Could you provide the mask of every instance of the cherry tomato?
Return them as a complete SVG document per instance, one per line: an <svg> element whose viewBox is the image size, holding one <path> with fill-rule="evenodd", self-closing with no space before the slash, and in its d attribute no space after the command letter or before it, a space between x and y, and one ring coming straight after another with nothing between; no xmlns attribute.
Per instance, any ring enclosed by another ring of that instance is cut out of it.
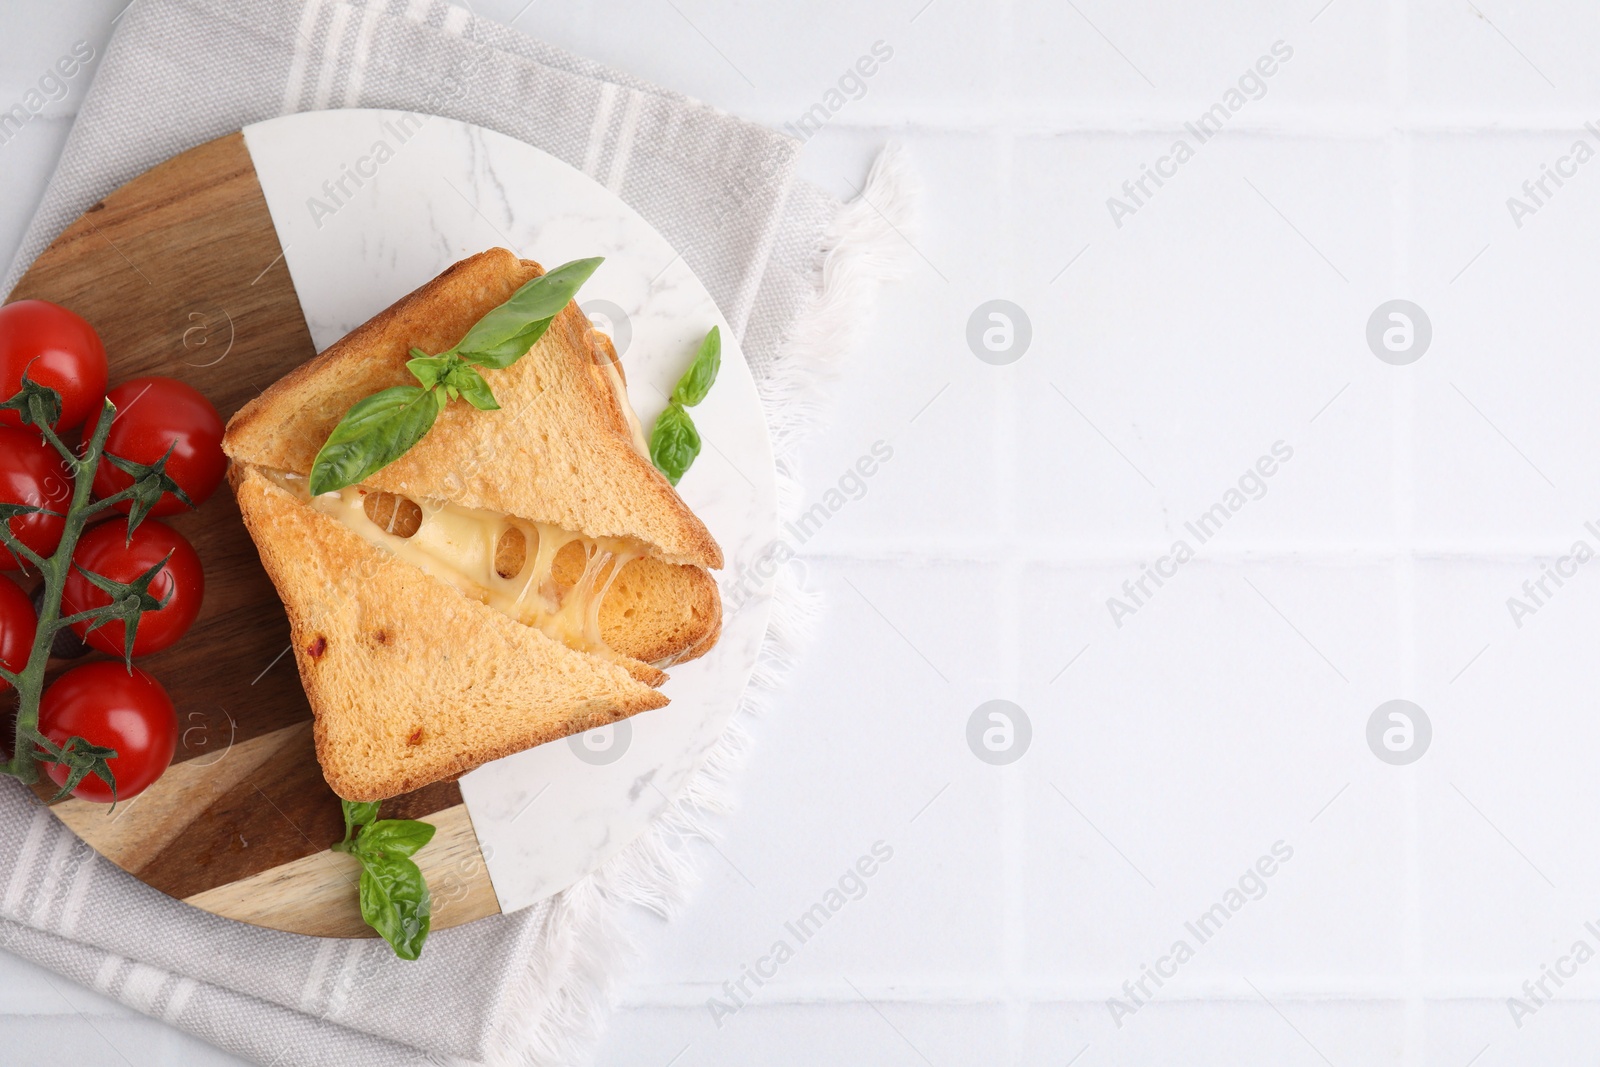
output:
<svg viewBox="0 0 1600 1067"><path fill-rule="evenodd" d="M29 430L0 425L0 502L42 506L61 513L54 515L39 513L17 515L10 520L10 530L26 546L45 557L53 553L59 542L73 488L71 478L64 472L61 457L41 436ZM16 569L22 564L0 543L0 570Z"/></svg>
<svg viewBox="0 0 1600 1067"><path fill-rule="evenodd" d="M198 508L216 489L226 472L227 460L221 448L224 426L215 408L201 393L177 379L155 376L132 379L113 388L107 397L117 408L105 447L106 453L141 464L152 464L173 448L165 470ZM94 475L93 490L100 499L115 494L133 483L130 475L103 459ZM188 509L178 497L165 492L151 513L160 516L175 514ZM119 507L125 514L131 506L125 501Z"/></svg>
<svg viewBox="0 0 1600 1067"><path fill-rule="evenodd" d="M128 539L126 519L117 519L91 527L80 539L73 553L74 566L65 583L61 611L63 617L111 603L109 595L89 582L82 572L89 571L121 583L132 582L171 554L167 563L148 588L157 599L168 598L164 607L142 612L136 631L133 653L136 657L160 651L176 643L190 627L200 611L204 589L203 569L195 550L181 534L157 520L145 519ZM125 651L125 625L117 620L90 630L87 621L73 624L73 630L90 646L120 657Z"/></svg>
<svg viewBox="0 0 1600 1067"><path fill-rule="evenodd" d="M39 731L58 746L74 735L94 745L113 748L118 754L107 762L116 783L115 799L110 786L93 773L83 779L71 795L98 803L130 799L158 780L172 761L178 736L178 718L170 697L156 680L136 668L130 676L122 662L99 661L68 670L46 690L40 702ZM63 764L46 763L43 769L58 786L66 782L69 771Z"/></svg>
<svg viewBox="0 0 1600 1067"><path fill-rule="evenodd" d="M0 403L19 393L24 372L30 380L56 390L62 397L62 415L54 425L57 430L77 428L98 411L107 388L108 370L104 346L94 328L78 314L42 299L19 300L0 308ZM11 408L0 412L0 426L22 426L19 413Z"/></svg>
<svg viewBox="0 0 1600 1067"><path fill-rule="evenodd" d="M36 634L37 620L31 600L15 583L4 577L0 577L0 664L13 673L19 673L26 667ZM10 688L9 683L0 679L0 693Z"/></svg>

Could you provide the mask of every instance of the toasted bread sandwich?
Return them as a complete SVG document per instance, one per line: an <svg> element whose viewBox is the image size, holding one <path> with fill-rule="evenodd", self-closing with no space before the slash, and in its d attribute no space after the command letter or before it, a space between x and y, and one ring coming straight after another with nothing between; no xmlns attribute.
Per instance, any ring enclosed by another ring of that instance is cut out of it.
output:
<svg viewBox="0 0 1600 1067"><path fill-rule="evenodd" d="M721 604L710 570L724 562L715 540L650 461L611 343L569 302L525 356L503 369L483 370L499 409L483 411L461 400L446 403L426 437L356 486L312 496L307 479L319 450L352 404L407 380L410 350L444 351L543 269L502 248L457 263L270 387L230 419L224 442L241 513L288 613L297 663L312 707L318 756L329 785L346 800L377 800L459 775L491 759L666 704L663 667L704 654L720 633Z"/></svg>

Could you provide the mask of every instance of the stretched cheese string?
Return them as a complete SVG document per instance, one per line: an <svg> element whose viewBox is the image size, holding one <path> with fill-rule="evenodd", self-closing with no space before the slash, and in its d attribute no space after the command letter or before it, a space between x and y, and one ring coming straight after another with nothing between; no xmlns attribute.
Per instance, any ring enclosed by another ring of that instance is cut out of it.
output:
<svg viewBox="0 0 1600 1067"><path fill-rule="evenodd" d="M428 501L412 502L420 511L420 521L410 534L395 532L410 523L397 525L404 497L390 497L394 507L386 523L375 522L366 510L366 491L353 487L311 498L304 478L277 473L270 477L316 510L334 519L368 542L456 587L463 593L575 649L618 662L629 661L606 645L599 621L600 608L624 567L647 553L644 546L623 538L590 538L549 524L528 522L492 512ZM554 580L555 561L561 550L575 540L583 545L586 565L577 582L562 594ZM524 536L524 559L517 573L505 578L495 567L500 538L513 528ZM525 550L531 537L535 549Z"/></svg>

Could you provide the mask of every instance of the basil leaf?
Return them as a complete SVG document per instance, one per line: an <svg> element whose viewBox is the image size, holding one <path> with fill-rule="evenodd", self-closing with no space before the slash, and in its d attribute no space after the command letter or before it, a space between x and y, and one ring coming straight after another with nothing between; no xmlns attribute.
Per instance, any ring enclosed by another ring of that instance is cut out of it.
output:
<svg viewBox="0 0 1600 1067"><path fill-rule="evenodd" d="M525 355L547 330L554 317L534 322L525 330L500 343L478 351L461 354L461 358L468 363L495 369L504 369Z"/></svg>
<svg viewBox="0 0 1600 1067"><path fill-rule="evenodd" d="M433 839L435 826L414 820L376 820L379 802L360 803L341 800L346 828L345 840L334 844L331 848L354 855L363 864L359 887L359 906L364 921L389 942L400 959L417 960L431 925L431 895L419 868L409 857ZM350 838L360 828L353 843Z"/></svg>
<svg viewBox="0 0 1600 1067"><path fill-rule="evenodd" d="M364 856L359 889L362 918L389 943L399 959L416 960L429 932L431 917L431 896L419 868L412 860L404 858L378 859Z"/></svg>
<svg viewBox="0 0 1600 1067"><path fill-rule="evenodd" d="M681 405L674 400L655 422L650 441L651 460L672 485L676 485L701 451L701 438L691 418Z"/></svg>
<svg viewBox="0 0 1600 1067"><path fill-rule="evenodd" d="M331 433L313 461L309 482L310 492L315 495L337 490L357 483L401 456L420 440L432 426L447 399L442 391L407 385L391 387L366 398L352 406Z"/></svg>
<svg viewBox="0 0 1600 1067"><path fill-rule="evenodd" d="M343 812L346 830L345 840L348 842L352 833L357 826L365 826L377 819L380 806L380 802L353 802L341 799L341 804Z"/></svg>
<svg viewBox="0 0 1600 1067"><path fill-rule="evenodd" d="M383 864L369 864L364 861L359 883L359 908L364 921L388 941L391 932L398 931L400 924L399 912L390 895L388 884L374 875L373 869Z"/></svg>
<svg viewBox="0 0 1600 1067"><path fill-rule="evenodd" d="M420 350L412 348L413 357L406 365L425 389L444 387L450 399L463 398L480 410L498 410L499 406L483 376L459 355L449 352L436 356L429 356Z"/></svg>
<svg viewBox="0 0 1600 1067"><path fill-rule="evenodd" d="M459 365L459 359L449 354L430 356L419 349L413 347L410 351L413 357L407 363L407 367L418 380L423 388L431 389L441 381L454 366Z"/></svg>
<svg viewBox="0 0 1600 1067"><path fill-rule="evenodd" d="M436 829L433 825L413 820L382 820L373 823L364 829L357 841L357 852L376 857L380 854L409 857L427 844L434 836Z"/></svg>
<svg viewBox="0 0 1600 1067"><path fill-rule="evenodd" d="M521 287L505 302L489 312L475 324L454 348L462 357L475 364L502 369L519 359L544 333L553 319L572 299L581 286L604 260L597 257L567 263L532 280Z"/></svg>
<svg viewBox="0 0 1600 1067"><path fill-rule="evenodd" d="M499 407L488 384L479 372L474 367L463 364L459 364L450 370L443 382L449 388L453 389L464 399L480 410L498 410Z"/></svg>
<svg viewBox="0 0 1600 1067"><path fill-rule="evenodd" d="M685 407L697 405L706 397L715 380L720 369L721 356L720 329L714 325L705 338L693 362L677 384L670 399Z"/></svg>
<svg viewBox="0 0 1600 1067"><path fill-rule="evenodd" d="M721 359L720 328L714 325L704 339L692 363L674 388L668 407L657 420L650 439L651 461L675 487L701 451L702 441L692 419L685 409L704 400L719 374Z"/></svg>

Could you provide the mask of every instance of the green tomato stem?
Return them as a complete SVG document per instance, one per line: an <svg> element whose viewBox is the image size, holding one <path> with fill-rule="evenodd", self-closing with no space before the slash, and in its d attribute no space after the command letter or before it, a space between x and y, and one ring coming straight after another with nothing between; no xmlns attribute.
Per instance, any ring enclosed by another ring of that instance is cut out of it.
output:
<svg viewBox="0 0 1600 1067"><path fill-rule="evenodd" d="M19 702L11 758L0 769L29 785L38 780L38 765L32 751L41 735L38 730L39 708L50 651L57 633L70 622L60 619L61 602L75 547L93 510L89 506L93 477L104 449L115 408L108 400L82 458L75 455L63 444L45 420L41 402L35 397L30 403L30 416L73 472L74 489L57 550L46 560L30 553L45 579L45 591L41 604L34 643L25 669L16 675L13 683Z"/></svg>
<svg viewBox="0 0 1600 1067"><path fill-rule="evenodd" d="M131 485L126 488L110 496L89 503L84 509L84 514L86 518L112 507L122 502L130 499L136 494L137 485Z"/></svg>
<svg viewBox="0 0 1600 1067"><path fill-rule="evenodd" d="M0 541L19 559L25 559L35 567L42 567L46 562L44 558L20 541L11 531L9 527L9 521L0 522Z"/></svg>
<svg viewBox="0 0 1600 1067"><path fill-rule="evenodd" d="M74 625L79 622L93 619L97 617L114 615L117 604L112 603L57 619L56 626L57 631Z"/></svg>

